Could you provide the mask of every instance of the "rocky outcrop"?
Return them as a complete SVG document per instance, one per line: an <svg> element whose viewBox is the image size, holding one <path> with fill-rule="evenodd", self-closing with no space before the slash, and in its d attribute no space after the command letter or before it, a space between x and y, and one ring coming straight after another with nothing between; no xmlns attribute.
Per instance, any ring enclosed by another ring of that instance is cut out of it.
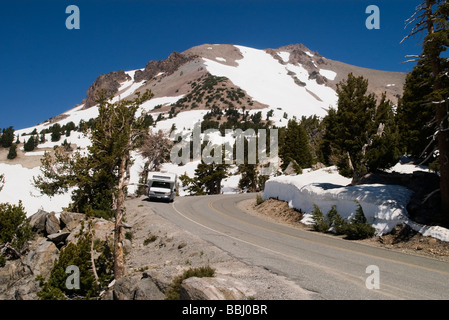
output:
<svg viewBox="0 0 449 320"><path fill-rule="evenodd" d="M75 242L82 226L81 222L86 218L84 214L65 212L61 213L59 219L53 211L51 213L40 210L30 218L31 229L37 233L36 238L28 243L28 247L19 256L7 261L4 267L0 267L0 300L34 300L38 299L37 293L40 289L36 277L41 276L47 280L55 261L59 256L60 250L70 242ZM103 219L93 219L92 224L96 239L105 240L112 235L113 227L113 223ZM140 287L139 297L143 295L141 292L144 287L143 283Z"/></svg>
<svg viewBox="0 0 449 320"><path fill-rule="evenodd" d="M19 259L7 261L4 267L0 269L0 300L33 300L38 299L37 294L39 287L36 277L39 275L45 278L49 275L55 259L59 257L59 251L55 244L43 237L39 236L32 243L27 254L23 256Z"/></svg>
<svg viewBox="0 0 449 320"><path fill-rule="evenodd" d="M117 93L121 83L128 80L131 80L131 77L122 70L113 72L101 75L97 78L93 84L89 87L84 105L84 109L87 109L97 104L98 94L101 90L105 90L107 96L113 95Z"/></svg>
<svg viewBox="0 0 449 320"><path fill-rule="evenodd" d="M57 233L60 229L60 222L53 211L51 213L41 210L30 217L30 225L33 231L41 235L46 236L50 234Z"/></svg>
<svg viewBox="0 0 449 320"><path fill-rule="evenodd" d="M136 70L134 77L134 81L139 82L145 80L150 80L159 73L163 72L165 75L169 75L176 71L180 66L196 58L196 56L173 52L166 60L158 61L150 61L146 66L144 70Z"/></svg>
<svg viewBox="0 0 449 320"><path fill-rule="evenodd" d="M65 211L60 213L60 220L61 228L68 231L72 231L74 229L79 225L80 221L84 220L85 216L85 215L80 213L66 212Z"/></svg>

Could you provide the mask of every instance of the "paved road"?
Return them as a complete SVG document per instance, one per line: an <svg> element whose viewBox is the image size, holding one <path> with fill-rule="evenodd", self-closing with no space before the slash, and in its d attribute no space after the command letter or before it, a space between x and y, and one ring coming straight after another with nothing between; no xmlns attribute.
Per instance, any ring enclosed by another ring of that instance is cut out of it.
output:
<svg viewBox="0 0 449 320"><path fill-rule="evenodd" d="M244 262L262 267L289 278L305 289L314 292L317 299L449 299L449 263L421 256L411 255L341 239L330 235L322 234L270 222L248 214L238 208L237 203L250 198L256 198L254 194L203 196L177 198L173 204L145 201L146 205L153 209L156 213L219 247Z"/></svg>

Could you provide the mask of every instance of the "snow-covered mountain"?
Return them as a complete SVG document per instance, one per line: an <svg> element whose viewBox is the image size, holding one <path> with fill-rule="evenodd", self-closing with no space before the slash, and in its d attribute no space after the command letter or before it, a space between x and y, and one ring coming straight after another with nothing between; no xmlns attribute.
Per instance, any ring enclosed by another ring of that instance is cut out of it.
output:
<svg viewBox="0 0 449 320"><path fill-rule="evenodd" d="M227 77L226 88L241 89L249 100L242 100L238 107L244 107L248 110L258 110L264 113L274 109L273 119L277 120L277 125L285 125L289 118L314 115L324 116L330 106L336 107L337 98L336 91L336 84L347 77L348 73L364 76L369 82L369 90L379 96L385 91L389 99L395 103L401 93L405 78L405 73L381 71L363 68L328 59L302 45L290 45L275 49L262 50L233 45L212 45L204 44L180 53L174 52L164 61L150 61L144 69L128 71L115 71L101 76L88 88L86 98L82 100L81 104L35 127L18 130L19 134L26 133L35 128L40 129L57 122L63 125L71 121L77 123L82 119L86 121L97 115L95 96L100 89L106 89L107 93L115 96L114 100L132 98L137 91L142 92L149 88L154 94L154 98L142 105L142 110L156 114L167 113L171 106L195 89L194 85L209 74L219 77ZM199 115L210 109L205 100L197 102L197 106L179 110L187 118L190 112L195 121ZM161 127L171 126L174 121L170 121Z"/></svg>
<svg viewBox="0 0 449 320"><path fill-rule="evenodd" d="M179 129L191 130L196 122L202 119L213 106L223 108L232 104L235 108L248 111L249 115L260 111L264 120L268 112L272 113L271 119L276 126L283 126L293 117L316 115L323 117L330 107L337 107L336 84L350 73L363 76L369 80L369 90L379 96L384 92L395 104L402 90L405 79L405 73L390 72L367 69L328 59L302 45L290 45L275 49L262 50L234 45L214 45L204 44L180 53L174 52L164 61L150 61L143 69L127 71L115 71L98 77L88 90L85 98L80 97L80 104L50 119L30 128L25 128L15 131L22 143L35 129L38 133L58 122L62 126L70 122L79 123L98 116L98 107L95 101L96 93L103 88L114 97L113 101L132 98L137 91L142 92L149 88L155 96L141 106L142 112L152 114L153 118L162 118L156 124L156 129L169 130L174 125ZM59 142L52 142L48 133L45 143L39 144L33 152L20 151L16 160L5 160L7 155L0 154L0 173L4 173L6 182L3 190L0 194L0 202L16 203L21 199L30 216L40 208L50 211L59 211L70 203L70 196L64 195L49 198L41 195L32 187L32 177L39 174L40 156L65 140L74 148L85 149L90 143L89 138L80 132L72 132L71 136L61 138ZM181 167L165 163L166 170L192 174L198 164L193 162ZM136 160L131 171L130 182L138 182L138 172L143 168L143 162L138 154L133 154ZM225 190L231 190L237 186L239 176L234 176L225 181Z"/></svg>

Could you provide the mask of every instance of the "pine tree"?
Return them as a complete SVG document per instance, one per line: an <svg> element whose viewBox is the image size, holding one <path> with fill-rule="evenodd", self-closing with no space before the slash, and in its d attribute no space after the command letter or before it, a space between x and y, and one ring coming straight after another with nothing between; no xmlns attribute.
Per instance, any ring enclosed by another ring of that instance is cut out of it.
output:
<svg viewBox="0 0 449 320"><path fill-rule="evenodd" d="M193 178L188 176L187 174L181 175L180 178L183 186L188 190L191 195L204 195L221 194L221 181L227 177L227 171L230 165L224 164L217 164L214 162L208 164L202 161L198 165Z"/></svg>
<svg viewBox="0 0 449 320"><path fill-rule="evenodd" d="M307 134L303 126L294 118L294 119L289 120L287 127L284 134L282 135L282 139L280 145L279 155L282 161L281 169L285 170L291 161L295 161L300 168L304 168L312 166L312 157L309 146L309 142Z"/></svg>
<svg viewBox="0 0 449 320"><path fill-rule="evenodd" d="M144 126L144 116L137 117L136 113L142 103L152 97L152 93L148 91L142 95L138 94L134 100L124 100L114 103L109 103L104 92L99 98L99 114L91 133L91 144L88 155L82 155L78 153L71 155L67 154L63 148L56 148L54 155L47 154L43 157L41 169L42 175L34 178L35 185L43 193L50 195L67 192L68 188L75 187L72 194L73 207L76 211L91 214L102 212L109 218L114 216L115 220L114 245L114 273L116 280L124 276L125 268L123 245L124 238L123 231L123 219L125 212L124 202L127 183L126 176L130 162L130 153L138 147L146 130Z"/></svg>
<svg viewBox="0 0 449 320"><path fill-rule="evenodd" d="M245 163L238 166L238 171L242 176L240 180L239 181L238 185L241 190L245 190L245 189L249 192L255 192L259 191L259 176L257 168L257 164L249 164Z"/></svg>
<svg viewBox="0 0 449 320"><path fill-rule="evenodd" d="M413 71L407 74L402 97L399 99L397 111L397 121L400 133L400 147L403 152L417 158L422 156L426 157L430 153L434 151L434 146L426 147L433 142L433 135L435 131L433 106L429 103L428 98L432 91L432 87L430 79L431 75L431 71L429 66L424 64L421 60L417 64L413 69Z"/></svg>
<svg viewBox="0 0 449 320"><path fill-rule="evenodd" d="M113 277L112 270L112 254L111 249L107 241L98 241L93 247L93 233L81 230L76 243L71 242L61 250L58 259L55 260L48 279L38 276L39 284L41 289L36 295L42 300L65 300L69 299L80 300L98 299L101 290L105 290ZM68 288L66 284L67 275L66 271L69 266L77 266L79 270L80 282L79 288Z"/></svg>
<svg viewBox="0 0 449 320"><path fill-rule="evenodd" d="M366 164L369 172L374 172L380 169L388 168L396 164L400 157L401 153L398 147L400 137L393 111L393 105L390 101L386 99L386 94L384 93L376 109L373 129L378 129L375 131L373 130L370 139L369 146L367 146L365 153Z"/></svg>
<svg viewBox="0 0 449 320"><path fill-rule="evenodd" d="M229 166L225 164L220 164L212 163L208 164L201 162L197 167L195 171L195 177L203 186L206 193L210 195L213 194L221 194L221 181L227 177L227 170Z"/></svg>
<svg viewBox="0 0 449 320"><path fill-rule="evenodd" d="M335 161L341 174L348 177L353 177L353 183L367 173L376 171L377 169L391 167L399 158L399 152L397 148L398 134L392 109L393 105L384 94L378 105L374 93L368 93L368 81L362 77L356 77L350 73L347 79L337 84L338 104L338 110L328 114L332 118L324 122L328 125L324 139L327 144L327 152L332 152L336 157Z"/></svg>
<svg viewBox="0 0 449 320"><path fill-rule="evenodd" d="M4 129L3 128L0 138L0 145L4 148L10 148L13 143L14 139L14 130L12 126L9 127Z"/></svg>
<svg viewBox="0 0 449 320"><path fill-rule="evenodd" d="M24 151L29 152L29 151L33 151L35 147L35 141L34 136L31 136L28 141L24 144Z"/></svg>
<svg viewBox="0 0 449 320"><path fill-rule="evenodd" d="M429 68L430 72L430 83L432 90L427 99L434 109L435 130L434 135L436 137L439 161L440 186L441 204L441 212L443 215L443 224L449 225L449 119L449 87L447 84L447 75L449 71L449 60L443 56L449 45L449 3L445 0L425 0L417 7L417 11L407 22L415 25L409 35L402 40L404 40L419 33L424 32L425 36L422 47L422 53L419 58L423 65Z"/></svg>
<svg viewBox="0 0 449 320"><path fill-rule="evenodd" d="M61 136L61 128L60 124L57 123L50 127L51 136L51 140L52 142L56 142L60 140Z"/></svg>
<svg viewBox="0 0 449 320"><path fill-rule="evenodd" d="M7 159L11 160L16 158L17 157L17 153L16 148L17 150L17 146L16 144L12 144L9 149L8 156L7 154Z"/></svg>

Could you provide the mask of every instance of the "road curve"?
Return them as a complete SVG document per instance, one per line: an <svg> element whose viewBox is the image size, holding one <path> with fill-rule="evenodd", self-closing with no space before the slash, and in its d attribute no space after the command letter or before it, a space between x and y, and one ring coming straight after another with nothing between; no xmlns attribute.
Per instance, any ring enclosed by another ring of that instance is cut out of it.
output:
<svg viewBox="0 0 449 320"><path fill-rule="evenodd" d="M145 202L154 212L176 224L182 228L201 237L246 263L260 266L290 279L305 289L315 293L316 299L390 299L449 299L449 263L426 257L402 253L342 239L333 236L300 229L264 220L240 210L237 205L240 201L255 198L255 194L179 197L171 204L156 202Z"/></svg>

